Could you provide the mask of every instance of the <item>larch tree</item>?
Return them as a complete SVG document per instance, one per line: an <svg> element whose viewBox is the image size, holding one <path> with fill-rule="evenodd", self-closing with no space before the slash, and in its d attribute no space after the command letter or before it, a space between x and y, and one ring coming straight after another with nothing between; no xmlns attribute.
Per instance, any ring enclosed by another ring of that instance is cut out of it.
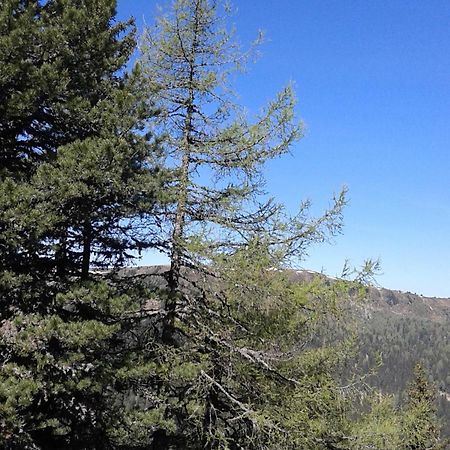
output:
<svg viewBox="0 0 450 450"><path fill-rule="evenodd" d="M290 85L281 91L253 122L248 120L242 107L234 102L235 97L228 79L234 71L243 69L254 50L242 53L225 26L224 16L220 14L221 3L199 1L175 1L170 12L158 18L157 24L153 29L147 28L142 46L143 52L141 63L146 76L151 97L160 110L155 127L165 138L165 152L168 162L178 175L172 184L172 208L167 208L161 215L166 220L162 222L163 239L159 248L170 256L169 289L174 292L178 291L182 267L208 260L208 258L244 246L257 237L271 248L286 244L286 256L298 254L310 243L324 239L327 231L338 232L341 224L341 212L345 202L344 191L336 198L330 210L315 221L305 221L308 204L303 204L299 215L290 221L283 220L283 208L272 199L264 200L264 188L263 169L266 162L289 152L291 144L302 136L302 124L294 118L295 96Z"/></svg>
<svg viewBox="0 0 450 450"><path fill-rule="evenodd" d="M309 245L327 240L341 231L345 189L333 199L330 208L318 217L311 217L309 202L303 202L297 215L290 217L282 206L266 195L264 187L265 163L285 154L302 135L302 125L295 117L295 96L291 86L287 86L252 120L237 103L230 81L236 72L244 68L256 47L242 53L227 25L229 7L225 2L210 0L175 0L144 33L139 66L146 78L148 92L159 112L154 121L154 129L162 137L166 163L173 171L173 177L167 189L168 203L154 212L158 216L155 247L170 257L170 266L161 273L166 280L155 283L155 313L145 327L154 340L141 357L150 362L148 378L137 385L147 401L144 414L152 424L151 414L157 417L146 438L153 449L354 449L371 448L390 449L401 444L401 414L379 392L371 396L365 390L364 375L340 386L338 375L354 352L355 342L342 331L350 321L349 312L341 313L351 286L360 287L339 280L329 284L320 276L311 283L302 283L294 268L305 256ZM371 397L376 399L366 415L357 405ZM356 279L359 283L374 267L370 260ZM343 338L336 340L336 327ZM378 430L381 416L385 424Z"/></svg>
<svg viewBox="0 0 450 450"><path fill-rule="evenodd" d="M157 248L169 256L170 266L165 273L166 289L160 290L161 308L149 327L156 341L146 357L156 363L146 389L150 409L158 410L167 420L164 426L155 424L151 436L152 448L256 448L338 448L347 439L349 399L342 394L332 375L348 354L348 342L314 348L308 344L319 323L339 308L338 304L343 291L341 283L325 288L319 282L306 286L295 281L295 272L286 270L301 259L310 244L323 241L340 232L346 191L341 192L321 217L314 218L309 215L309 203L302 203L298 215L289 218L283 207L264 194L264 166L266 162L289 152L291 145L302 136L302 125L295 117L295 97L291 86L286 87L252 121L237 103L229 82L233 72L241 70L254 50L243 54L226 27L227 7L220 2L204 0L176 0L157 20L155 26L146 30L141 47L142 55L139 63L146 77L149 94L160 111L153 126L162 137L167 163L176 174L168 189L170 203L160 210Z"/></svg>

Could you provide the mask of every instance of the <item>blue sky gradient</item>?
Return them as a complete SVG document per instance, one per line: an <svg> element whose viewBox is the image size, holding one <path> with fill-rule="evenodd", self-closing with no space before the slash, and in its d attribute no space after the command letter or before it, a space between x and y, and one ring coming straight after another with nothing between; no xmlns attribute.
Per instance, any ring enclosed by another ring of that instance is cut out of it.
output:
<svg viewBox="0 0 450 450"><path fill-rule="evenodd" d="M392 0L388 2L355 0L234 0L235 13L231 18L237 29L237 38L244 46L254 39L261 28L265 32L266 42L261 49L261 57L236 83L241 103L251 111L258 112L288 81L294 81L299 102L298 115L306 124L306 136L292 148L292 155L272 162L267 168L268 189L293 212L303 198L311 198L317 213L327 206L332 195L343 185L348 185L350 202L345 212L344 234L336 239L334 245L322 245L312 248L304 267L334 275L339 274L346 258L356 266L368 257L380 258L383 272L376 280L385 287L432 296L450 297L450 185L449 180L450 158L450 2L443 0ZM119 19L134 15L140 27L144 20L151 25L157 11L156 4L167 5L166 1L140 0L118 0ZM142 263L158 261L147 256Z"/></svg>

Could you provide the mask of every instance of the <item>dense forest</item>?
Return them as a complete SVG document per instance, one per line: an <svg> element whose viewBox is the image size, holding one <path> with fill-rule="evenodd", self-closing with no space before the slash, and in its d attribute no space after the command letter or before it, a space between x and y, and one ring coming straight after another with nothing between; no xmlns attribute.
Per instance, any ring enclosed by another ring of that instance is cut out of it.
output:
<svg viewBox="0 0 450 450"><path fill-rule="evenodd" d="M366 306L372 309L367 317L360 313L358 338L360 347L358 359L360 366L366 369L375 361L377 354L381 354L382 364L371 378L370 383L388 393L394 395L399 403L405 400L408 384L412 379L414 366L418 363L422 364L437 392L438 414L442 427L443 434L450 437L450 379L449 375L450 359L450 299L425 298L417 295L383 290L378 301L374 299L375 290L371 289L368 296Z"/></svg>
<svg viewBox="0 0 450 450"><path fill-rule="evenodd" d="M405 324L382 321L358 341L351 313L355 293L363 297L374 266L370 261L349 280L296 282L288 271L304 260L308 246L326 241L341 232L346 189L334 196L328 209L315 218L307 201L293 214L265 193L265 163L286 154L303 133L292 86L288 85L258 113L250 116L236 100L231 82L252 58L260 43L259 38L243 52L228 27L228 4L210 0L176 0L167 5L153 25L138 31L133 20L117 22L115 0L2 0L0 6L0 447L7 449L409 449L444 449L435 408L438 392L426 370L436 362L435 382L446 367L440 353L429 354L425 366L403 367L412 374L404 395L400 399L375 388L367 389L367 380L378 370L379 362L355 364L360 346L383 347L378 333L393 334L382 339L410 339ZM155 282L148 282L148 274L123 269L148 249L166 254L171 263L157 272Z"/></svg>

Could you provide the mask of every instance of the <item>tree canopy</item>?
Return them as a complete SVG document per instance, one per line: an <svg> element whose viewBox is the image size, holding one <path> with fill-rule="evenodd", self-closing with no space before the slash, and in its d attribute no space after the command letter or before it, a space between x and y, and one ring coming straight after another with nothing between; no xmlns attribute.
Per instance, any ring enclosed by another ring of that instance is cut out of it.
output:
<svg viewBox="0 0 450 450"><path fill-rule="evenodd" d="M142 96L137 73L120 73L135 47L133 23L114 23L115 1L62 1L5 1L0 5L0 49L1 69L0 144L1 158L0 203L0 232L1 358L0 381L1 445L5 448L109 448L111 439L108 432L121 422L119 395L129 389L118 374L128 365L132 347L122 348L134 314L140 308L140 298L116 284L97 277L92 269L123 265L132 252L146 246L139 228L150 215L164 177L158 167L158 157L151 136L142 132L153 110L150 101Z"/></svg>

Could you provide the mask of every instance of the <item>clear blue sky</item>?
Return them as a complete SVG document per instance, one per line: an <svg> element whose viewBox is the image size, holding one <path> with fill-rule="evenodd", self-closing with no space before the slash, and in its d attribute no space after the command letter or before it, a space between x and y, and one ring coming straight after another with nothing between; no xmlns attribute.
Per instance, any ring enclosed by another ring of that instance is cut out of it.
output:
<svg viewBox="0 0 450 450"><path fill-rule="evenodd" d="M295 81L299 101L298 114L307 126L305 138L293 147L293 155L270 164L267 171L270 190L293 211L302 198L311 198L317 211L326 207L332 194L345 184L349 187L350 205L346 208L344 234L336 239L334 245L323 245L312 248L303 266L333 275L339 273L346 257L356 266L368 257L381 258L383 274L377 280L385 287L429 295L450 297L450 4L447 0L392 0L388 2L360 0L233 0L237 11L233 18L240 41L245 44L251 41L260 29L265 31L267 42L263 45L261 58L237 84L243 106L255 112L272 98L279 88L291 80ZM148 24L153 22L157 4L166 5L166 0L118 0L120 19L133 14L141 26L143 16Z"/></svg>

